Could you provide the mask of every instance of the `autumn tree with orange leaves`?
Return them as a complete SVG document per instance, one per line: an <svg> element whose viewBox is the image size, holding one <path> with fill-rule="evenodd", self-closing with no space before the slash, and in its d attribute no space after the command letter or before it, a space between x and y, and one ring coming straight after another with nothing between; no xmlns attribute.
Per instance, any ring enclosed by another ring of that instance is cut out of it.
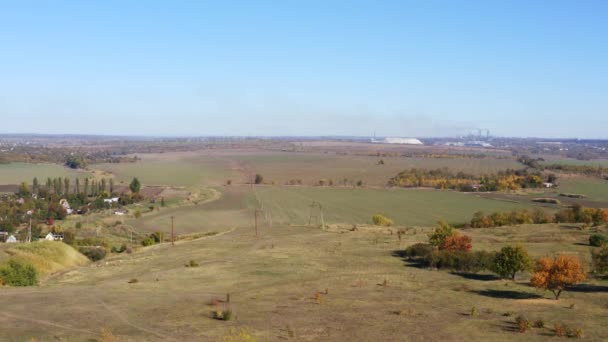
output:
<svg viewBox="0 0 608 342"><path fill-rule="evenodd" d="M439 246L439 250L466 251L470 251L472 247L472 240L469 236L465 235L461 235L457 232L447 237Z"/></svg>
<svg viewBox="0 0 608 342"><path fill-rule="evenodd" d="M587 276L583 269L581 260L575 256L564 256L562 255L555 258L541 257L537 262L534 274L531 279L531 285L537 288L552 291L557 301L563 290L568 286L577 284L585 280Z"/></svg>

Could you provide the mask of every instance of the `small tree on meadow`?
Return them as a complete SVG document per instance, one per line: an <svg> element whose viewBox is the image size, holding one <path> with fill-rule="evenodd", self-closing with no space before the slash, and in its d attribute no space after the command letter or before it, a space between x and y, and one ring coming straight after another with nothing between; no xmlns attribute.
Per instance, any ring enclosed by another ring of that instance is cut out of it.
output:
<svg viewBox="0 0 608 342"><path fill-rule="evenodd" d="M505 246L496 255L492 267L492 271L504 278L514 279L516 273L529 269L531 261L527 252L524 248L519 246L515 247L511 246Z"/></svg>
<svg viewBox="0 0 608 342"><path fill-rule="evenodd" d="M254 183L257 184L261 184L263 181L263 176L259 174L256 174L255 176Z"/></svg>
<svg viewBox="0 0 608 342"><path fill-rule="evenodd" d="M454 228L445 221L439 221L433 233L429 235L429 243L434 246L439 246L443 244L448 237L452 236L455 232Z"/></svg>
<svg viewBox="0 0 608 342"><path fill-rule="evenodd" d="M130 190L134 193L139 193L141 186L141 185L138 179L137 178L133 178L133 179L129 186Z"/></svg>
<svg viewBox="0 0 608 342"><path fill-rule="evenodd" d="M534 273L531 279L531 285L539 289L549 290L555 295L555 299L558 300L563 290L568 286L577 284L585 280L587 276L583 269L581 260L577 257L573 256L566 256L562 255L555 258L543 257L538 260Z"/></svg>

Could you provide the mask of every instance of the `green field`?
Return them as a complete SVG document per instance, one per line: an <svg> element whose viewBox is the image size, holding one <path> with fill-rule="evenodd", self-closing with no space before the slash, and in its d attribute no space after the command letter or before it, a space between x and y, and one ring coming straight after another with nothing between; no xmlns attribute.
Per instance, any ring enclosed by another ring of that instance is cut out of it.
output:
<svg viewBox="0 0 608 342"><path fill-rule="evenodd" d="M178 154L168 155L161 155L146 156L143 160L133 163L101 164L97 164L92 167L114 174L118 181L128 183L136 176L144 185L194 186L205 185L209 186L222 184L228 179L237 179L241 176L236 170L232 170L228 161L212 157L203 157L196 155L188 154L182 155Z"/></svg>
<svg viewBox="0 0 608 342"><path fill-rule="evenodd" d="M312 201L322 203L325 223L367 224L371 222L371 215L381 213L393 219L397 225L420 226L431 226L441 219L456 223L463 223L469 220L476 211L492 212L503 211L533 206L527 199L521 203L509 200L486 198L473 194L427 189L395 189L310 187L288 186L263 186L256 186L257 195L265 211L266 220L262 223L303 225L309 222ZM170 217L174 216L178 234L215 231L222 231L235 227L253 227L255 201L251 186L243 186L222 187L222 196L219 200L208 203L161 210L157 212L146 214L141 219L132 219L128 222L139 231L170 231Z"/></svg>
<svg viewBox="0 0 608 342"><path fill-rule="evenodd" d="M340 155L317 153L271 152L266 151L236 152L203 152L160 154L138 154L144 160L134 163L98 164L94 167L114 174L119 181L127 182L136 176L146 185L176 185L180 186L203 185L219 185L230 179L236 182L249 182L255 173L262 174L265 182L283 184L293 179L299 179L306 185L316 185L321 179L332 180L336 185L342 184L345 178L350 184L361 180L366 184L372 186L385 186L389 179L406 168L422 168L431 169L447 167L456 172L461 171L474 174L492 173L509 168L522 168L515 160L490 158L476 159L379 157ZM381 158L385 165L377 165Z"/></svg>
<svg viewBox="0 0 608 342"><path fill-rule="evenodd" d="M34 177L38 178L40 184L44 184L47 178L66 177L71 178L91 176L89 172L78 170L73 170L57 164L41 164L19 163L11 163L9 164L0 164L0 185L7 184L19 184L24 181L31 184Z"/></svg>
<svg viewBox="0 0 608 342"><path fill-rule="evenodd" d="M371 223L371 216L378 213L384 214L394 220L397 225L431 226L440 220L445 220L456 223L462 223L468 221L476 211L490 212L511 210L524 207L529 205L503 200L483 198L477 195L456 192L427 189L352 189L313 187L259 187L257 192L259 197L267 210L272 214L274 221L295 224L303 224L308 222L310 214L310 204L315 200L323 206L324 218L327 223Z"/></svg>
<svg viewBox="0 0 608 342"><path fill-rule="evenodd" d="M565 178L559 181L559 185L558 192L580 194L585 195L588 200L608 202L608 180L604 180L596 178L586 177L574 177L572 178Z"/></svg>

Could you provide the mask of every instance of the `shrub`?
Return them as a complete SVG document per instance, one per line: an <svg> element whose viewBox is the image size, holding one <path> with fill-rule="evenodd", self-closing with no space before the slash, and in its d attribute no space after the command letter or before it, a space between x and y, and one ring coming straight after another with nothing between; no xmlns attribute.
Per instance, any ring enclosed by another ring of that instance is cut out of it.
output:
<svg viewBox="0 0 608 342"><path fill-rule="evenodd" d="M373 221L374 225L383 226L391 226L393 225L393 221L385 216L380 214L376 214L372 216L372 223Z"/></svg>
<svg viewBox="0 0 608 342"><path fill-rule="evenodd" d="M595 251L592 251L592 262L593 260L594 271L600 274L608 273L608 243L601 248Z"/></svg>
<svg viewBox="0 0 608 342"><path fill-rule="evenodd" d="M140 210L138 208L134 213L134 217L136 218L140 218L142 215Z"/></svg>
<svg viewBox="0 0 608 342"><path fill-rule="evenodd" d="M189 263L185 264L185 267L198 267L199 265L198 263L193 260L190 260Z"/></svg>
<svg viewBox="0 0 608 342"><path fill-rule="evenodd" d="M424 258L431 254L435 249L434 247L429 244L421 243L416 243L416 244L409 246L405 251L405 255L406 257L415 258Z"/></svg>
<svg viewBox="0 0 608 342"><path fill-rule="evenodd" d="M445 221L439 221L433 233L429 235L429 243L434 246L440 246L448 237L453 235L455 232L454 228Z"/></svg>
<svg viewBox="0 0 608 342"><path fill-rule="evenodd" d="M497 253L492 266L492 271L504 278L509 278L514 279L516 273L527 270L530 266L530 259L525 249L519 246L515 247L509 246L505 246Z"/></svg>
<svg viewBox="0 0 608 342"><path fill-rule="evenodd" d="M583 336L583 330L580 328L566 328L566 333L568 337L575 338L582 338Z"/></svg>
<svg viewBox="0 0 608 342"><path fill-rule="evenodd" d="M86 256L92 261L98 261L104 259L106 255L106 249L101 247L79 247L79 252Z"/></svg>
<svg viewBox="0 0 608 342"><path fill-rule="evenodd" d="M123 243L120 247L112 246L111 252L114 253L122 253L126 251L127 249L127 248L126 244Z"/></svg>
<svg viewBox="0 0 608 342"><path fill-rule="evenodd" d="M518 315L515 320L518 327L519 332L522 333L523 333L529 330L530 326L530 323L528 319L521 315Z"/></svg>
<svg viewBox="0 0 608 342"><path fill-rule="evenodd" d="M476 273L482 270L487 269L491 266L494 257L494 253L482 251L473 252L443 250L441 251L434 251L428 255L424 260L425 266L441 269L450 269L455 271Z"/></svg>
<svg viewBox="0 0 608 342"><path fill-rule="evenodd" d="M19 262L14 260L9 260L6 264L0 267L0 282L7 285L14 286L32 286L38 284L37 274L36 270L31 264L23 262Z"/></svg>
<svg viewBox="0 0 608 342"><path fill-rule="evenodd" d="M535 321L534 322L533 326L536 328L543 328L545 327L545 323L544 320L540 319L539 319Z"/></svg>
<svg viewBox="0 0 608 342"><path fill-rule="evenodd" d="M150 246L155 244L155 240L153 238L147 237L148 238L144 238L141 242L142 246Z"/></svg>
<svg viewBox="0 0 608 342"><path fill-rule="evenodd" d="M254 179L254 183L256 184L260 184L263 183L263 176L259 174L256 174Z"/></svg>
<svg viewBox="0 0 608 342"><path fill-rule="evenodd" d="M557 322L554 326L554 334L556 337L560 337L565 336L567 332L567 328L565 325L558 323Z"/></svg>
<svg viewBox="0 0 608 342"><path fill-rule="evenodd" d="M589 243L591 246L600 247L603 245L608 243L608 237L604 236L606 235L598 234L592 234L589 238Z"/></svg>
<svg viewBox="0 0 608 342"><path fill-rule="evenodd" d="M439 250L448 250L465 251L470 251L472 247L472 240L469 236L465 235L461 235L457 233L455 233L445 239L441 245L439 245Z"/></svg>
<svg viewBox="0 0 608 342"><path fill-rule="evenodd" d="M75 224L75 228L80 229L82 228L82 222L78 222Z"/></svg>
<svg viewBox="0 0 608 342"><path fill-rule="evenodd" d="M232 310L228 309L221 309L223 310L217 309L219 310L214 311L214 318L218 320L222 320L227 321L231 320L233 318L233 314Z"/></svg>
<svg viewBox="0 0 608 342"><path fill-rule="evenodd" d="M138 283L138 279L137 278L133 278L128 281L129 284Z"/></svg>

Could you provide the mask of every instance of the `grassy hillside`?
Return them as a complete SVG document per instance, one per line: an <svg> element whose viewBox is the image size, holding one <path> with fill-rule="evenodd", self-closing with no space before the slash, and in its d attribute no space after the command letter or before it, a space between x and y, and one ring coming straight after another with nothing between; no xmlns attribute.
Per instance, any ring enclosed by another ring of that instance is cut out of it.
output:
<svg viewBox="0 0 608 342"><path fill-rule="evenodd" d="M83 255L70 246L61 242L53 241L38 241L28 244L19 244L8 248L4 251L13 259L26 262L32 264L36 269L40 275L46 275L72 267L85 265L89 263L88 259Z"/></svg>

